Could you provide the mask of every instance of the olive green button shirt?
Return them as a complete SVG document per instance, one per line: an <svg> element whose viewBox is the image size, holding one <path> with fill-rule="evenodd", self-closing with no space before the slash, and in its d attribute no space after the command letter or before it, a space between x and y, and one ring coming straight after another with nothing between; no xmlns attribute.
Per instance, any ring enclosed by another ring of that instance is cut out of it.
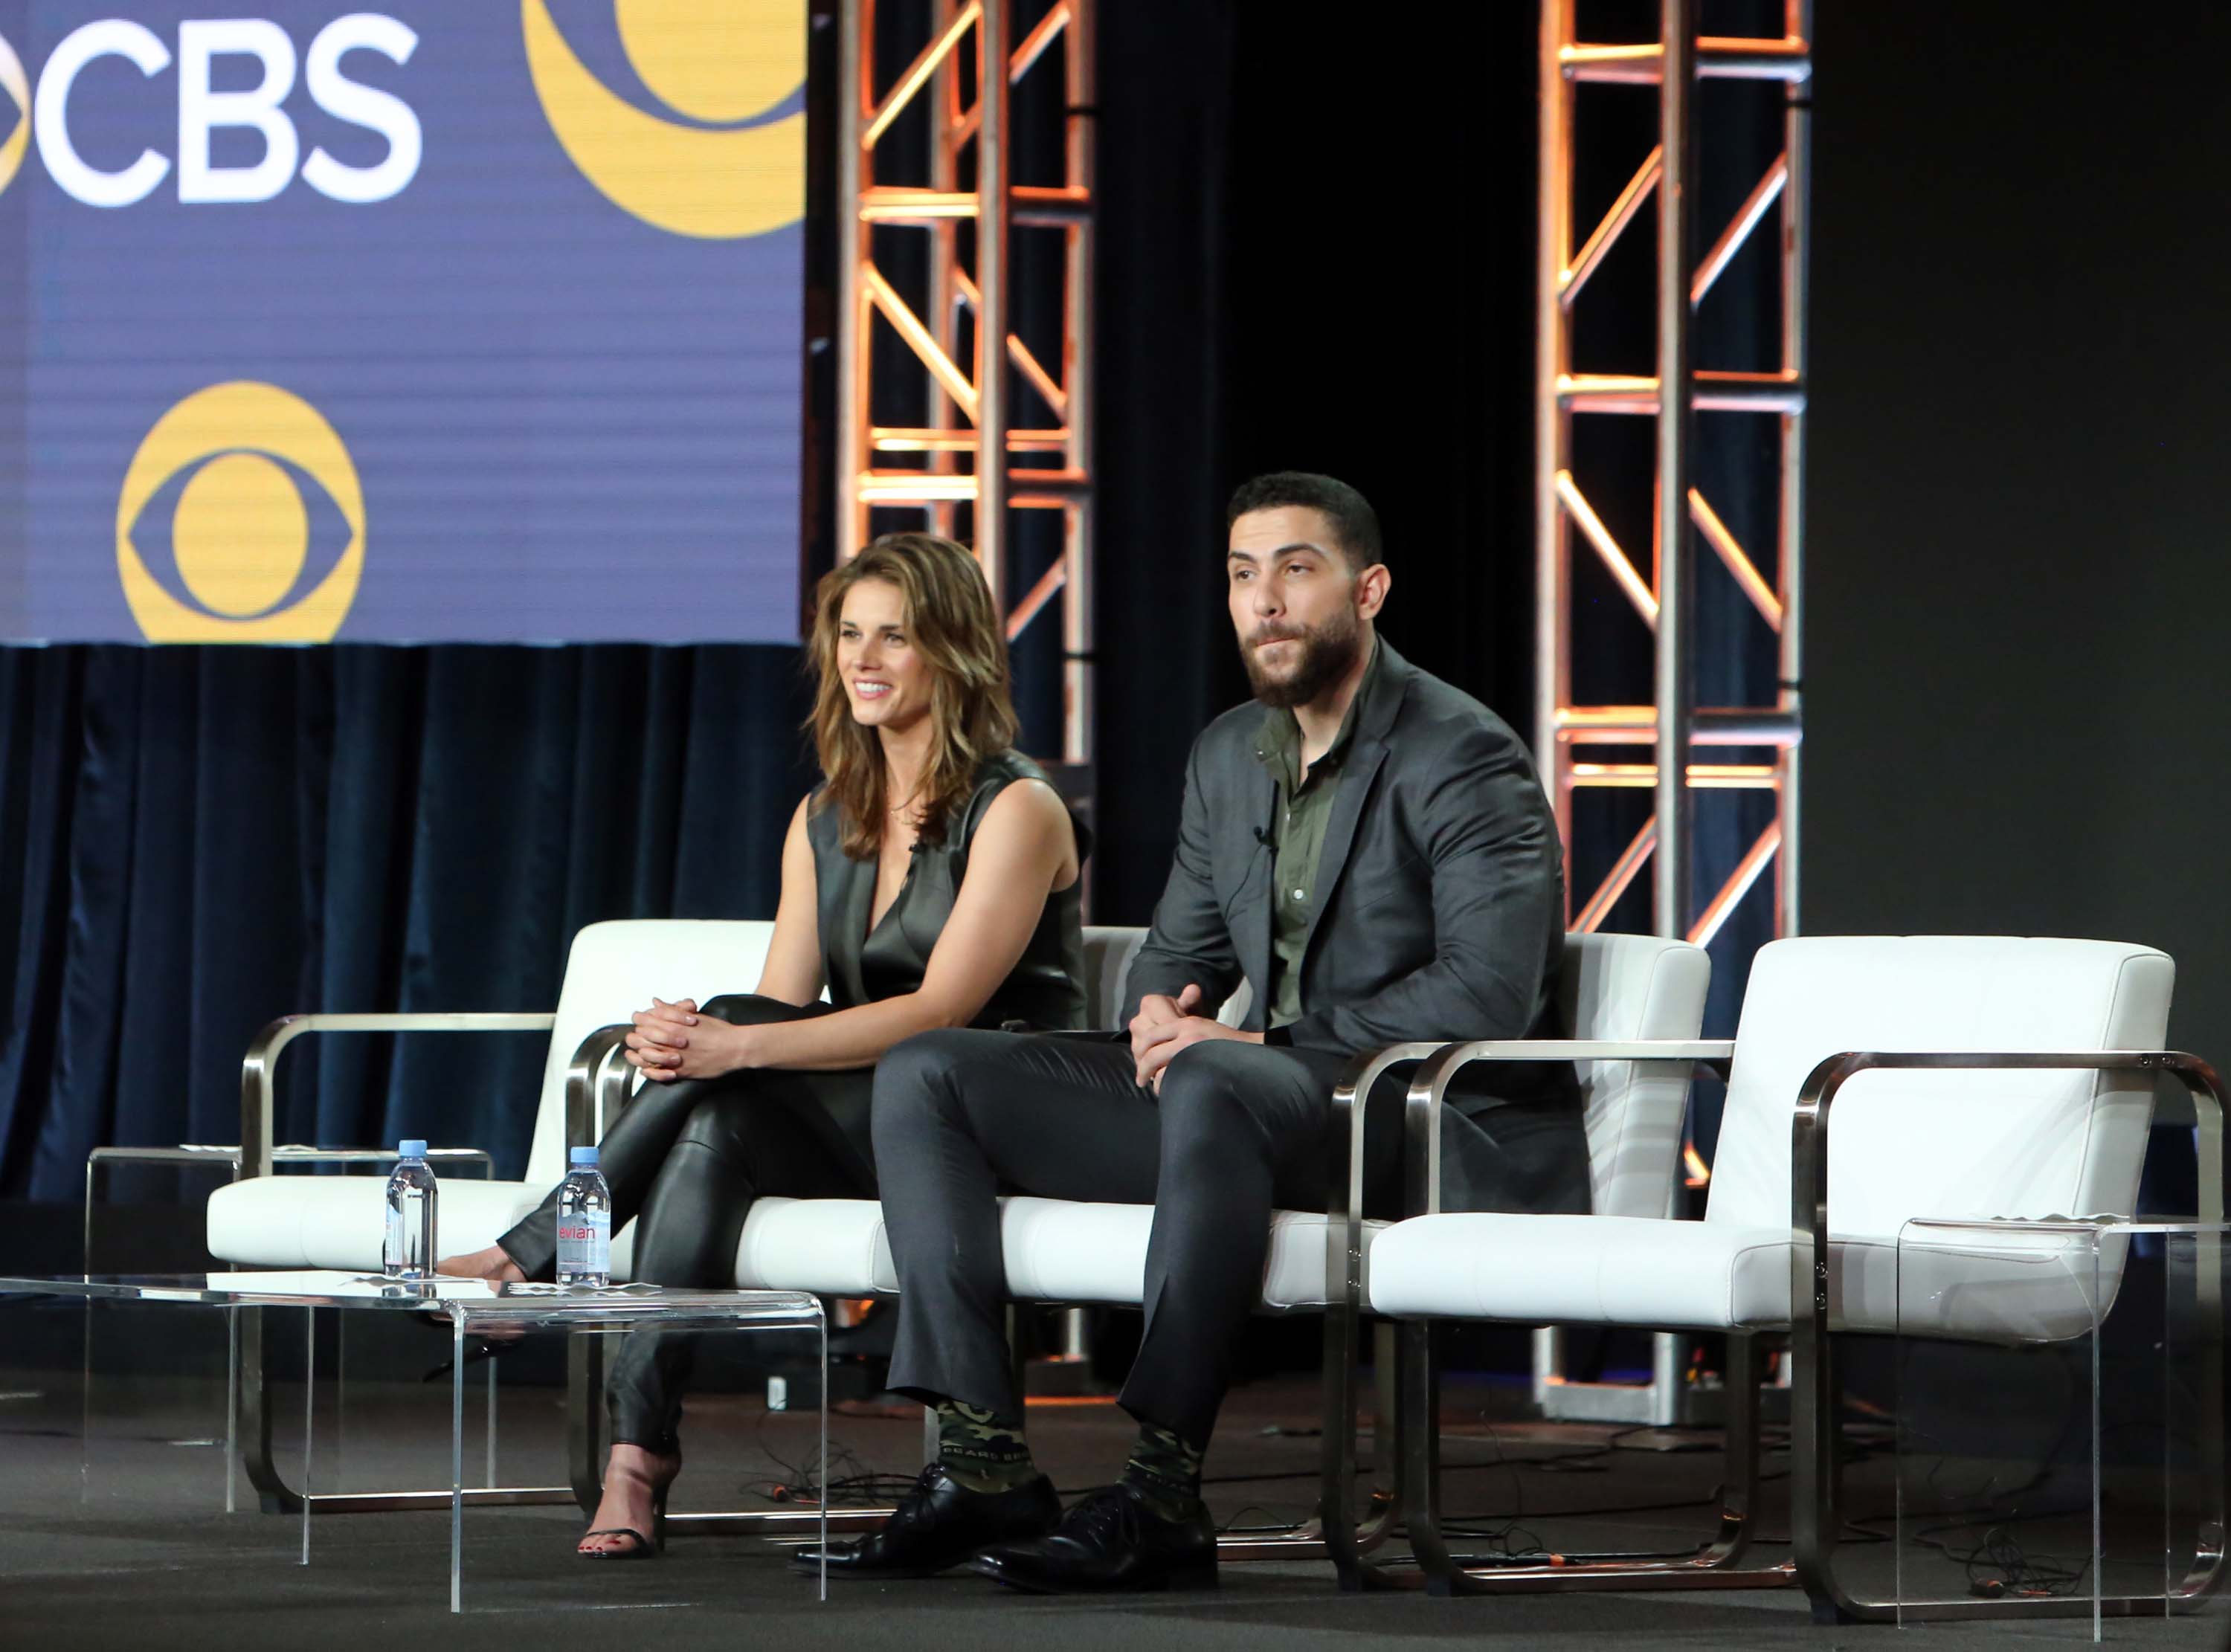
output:
<svg viewBox="0 0 2231 1652"><path fill-rule="evenodd" d="M1381 660L1375 641L1373 657L1332 745L1301 777L1302 738L1297 718L1290 709L1274 709L1267 713L1258 737L1257 755L1277 783L1277 807L1273 821L1274 894L1267 1029L1284 1029L1302 1015L1301 983L1310 913L1325 834L1360 708L1368 698Z"/></svg>

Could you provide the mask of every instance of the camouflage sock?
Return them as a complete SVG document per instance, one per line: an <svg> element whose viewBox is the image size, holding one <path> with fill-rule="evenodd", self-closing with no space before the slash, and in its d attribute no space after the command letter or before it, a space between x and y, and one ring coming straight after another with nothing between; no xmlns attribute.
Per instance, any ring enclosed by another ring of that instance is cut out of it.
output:
<svg viewBox="0 0 2231 1652"><path fill-rule="evenodd" d="M1189 1517L1198 1508L1205 1447L1196 1448L1174 1432L1150 1423L1142 1423L1139 1441L1122 1475L1124 1482L1136 1488L1155 1512L1172 1520Z"/></svg>
<svg viewBox="0 0 2231 1652"><path fill-rule="evenodd" d="M1037 1477L1038 1472L1029 1454L1021 1421L949 1399L937 1404L940 1459L950 1476L968 1490L995 1493L1018 1487Z"/></svg>

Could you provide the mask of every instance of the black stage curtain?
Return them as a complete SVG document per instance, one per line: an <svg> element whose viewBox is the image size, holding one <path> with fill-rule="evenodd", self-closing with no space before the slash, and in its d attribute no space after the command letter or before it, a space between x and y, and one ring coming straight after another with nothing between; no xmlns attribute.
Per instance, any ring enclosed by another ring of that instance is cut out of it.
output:
<svg viewBox="0 0 2231 1652"><path fill-rule="evenodd" d="M312 1010L549 1010L571 934L585 922L628 915L753 916L773 909L781 831L808 775L797 729L805 706L794 649L730 648L158 649L104 646L0 650L0 986L8 1016L0 1055L0 1197L74 1198L94 1145L237 1140L239 1060L253 1031L278 1013ZM410 1134L491 1148L501 1175L522 1171L546 1038L431 1034L392 1041L340 1035L298 1043L283 1068L279 1139L370 1145Z"/></svg>
<svg viewBox="0 0 2231 1652"><path fill-rule="evenodd" d="M91 1145L236 1139L239 1055L257 1025L288 1010L547 1009L572 932L614 916L764 916L773 910L780 830L811 775L796 728L804 709L794 649L384 649L318 650L71 648L0 652L0 1197L74 1198ZM1325 469L1355 482L1381 508L1396 582L1383 629L1411 658L1531 726L1530 439L1534 25L1530 6L1453 8L1421 35L1413 12L1303 0L1122 0L1100 8L1096 806L1092 907L1098 921L1144 923L1168 867L1187 746L1206 720L1245 694L1224 602L1222 501L1246 474L1278 468ZM522 1170L540 1059L536 1038L314 1039L288 1057L282 1137L363 1145L411 1133L491 1147L503 1175Z"/></svg>

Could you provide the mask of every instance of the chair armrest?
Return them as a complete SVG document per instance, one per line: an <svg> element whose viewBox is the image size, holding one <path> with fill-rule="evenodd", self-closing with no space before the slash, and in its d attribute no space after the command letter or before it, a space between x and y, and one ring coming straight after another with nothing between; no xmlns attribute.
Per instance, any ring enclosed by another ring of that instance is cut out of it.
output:
<svg viewBox="0 0 2231 1652"><path fill-rule="evenodd" d="M238 1145L190 1143L171 1146L108 1145L94 1147L87 1152L88 1163L133 1162L194 1165L224 1160L236 1165L243 1152ZM396 1160L400 1156L394 1147L314 1146L301 1144L281 1144L272 1148L272 1162L361 1163ZM428 1158L470 1158L490 1164L491 1157L486 1150L474 1147L432 1146L428 1151Z"/></svg>
<svg viewBox="0 0 2231 1652"><path fill-rule="evenodd" d="M1405 1215L1438 1210L1439 1133L1426 1124L1433 1119L1450 1077L1466 1065L1486 1061L1648 1059L1685 1061L1710 1067L1723 1076L1734 1048L1728 1041L1636 1042L1518 1040L1515 1041L1419 1042L1393 1045L1356 1056L1333 1090L1329 1123L1330 1171L1327 1198L1328 1286L1346 1290L1345 1301L1361 1301L1364 1150L1368 1094L1387 1069L1406 1062L1431 1062L1414 1079L1406 1101L1406 1183L1411 1178L1407 1165L1423 1154L1428 1160L1424 1184L1431 1191L1429 1203L1413 1204L1406 1184Z"/></svg>
<svg viewBox="0 0 2231 1652"><path fill-rule="evenodd" d="M1839 1431L1821 1420L1833 1417L1834 1387L1828 1330L1829 1239L1827 1220L1830 1109L1841 1086L1861 1072L1879 1068L1938 1071L2037 1069L2146 1072L2175 1075L2193 1096L2197 1120L2201 1216L2205 1223L2221 1221L2223 1089L2213 1067L2195 1055L2174 1051L1985 1052L1863 1052L1833 1054L1818 1063L1801 1084L1793 1116L1790 1285L1793 1430L1790 1449L1798 1483L1820 1487L1833 1484ZM1821 1576L1833 1548L1833 1526L1820 1526L1815 1519L1796 1522L1800 1571ZM2204 1282L2215 1280L2215 1261L2208 1255L2200 1275ZM2219 1433L2209 1456L2221 1461Z"/></svg>
<svg viewBox="0 0 2231 1652"><path fill-rule="evenodd" d="M1329 1170L1327 1193L1327 1293L1354 1311L1362 1300L1363 1279L1362 1214L1365 1134L1369 1096L1379 1077L1393 1066L1432 1056L1450 1047L1439 1042L1397 1044L1356 1056L1335 1086L1327 1123Z"/></svg>
<svg viewBox="0 0 2231 1652"><path fill-rule="evenodd" d="M1405 1101L1404 1187L1401 1209L1405 1216L1434 1214L1439 1210L1439 1107L1454 1074L1478 1062L1604 1060L1681 1063L1725 1079L1735 1051L1731 1040L1499 1040L1469 1042L1431 1048L1436 1057L1414 1076Z"/></svg>
<svg viewBox="0 0 2231 1652"><path fill-rule="evenodd" d="M621 1023L599 1028L583 1039L569 1062L566 1082L566 1147L598 1145L607 1125L624 1108L630 1098L632 1069L624 1058L624 1041L633 1027Z"/></svg>
<svg viewBox="0 0 2231 1652"><path fill-rule="evenodd" d="M235 1178L236 1181L270 1173L276 1094L275 1069L279 1055L297 1036L319 1032L466 1031L547 1031L555 1025L555 1013L470 1012L418 1012L411 1013L315 1013L281 1016L265 1026L250 1042L242 1062L241 1157Z"/></svg>
<svg viewBox="0 0 2231 1652"><path fill-rule="evenodd" d="M1818 1063L1801 1085L1792 1120L1792 1323L1801 1331L1816 1320L1825 1325L1827 1312L1829 1128L1832 1102L1845 1084L1862 1072L1878 1069L1950 1071L2058 1070L2136 1071L2175 1076L2191 1094L2195 1107L2201 1221L2221 1222L2223 1215L2222 1141L2225 1092L2211 1064L2190 1054L2174 1051L1968 1052L1865 1051L1834 1054Z"/></svg>

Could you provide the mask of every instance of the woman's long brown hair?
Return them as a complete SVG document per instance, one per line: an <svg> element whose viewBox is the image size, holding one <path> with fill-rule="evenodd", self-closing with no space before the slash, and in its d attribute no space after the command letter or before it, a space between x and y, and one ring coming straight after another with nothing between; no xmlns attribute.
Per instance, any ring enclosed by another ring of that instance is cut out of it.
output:
<svg viewBox="0 0 2231 1652"><path fill-rule="evenodd" d="M980 761L1012 745L1018 726L1012 702L1008 653L999 616L980 566L968 551L951 540L922 532L883 535L822 579L817 590L810 658L818 678L814 707L808 721L826 784L819 806L838 808L842 849L853 859L866 859L879 849L888 809L908 800L886 798L887 769L879 737L855 720L836 661L844 596L861 580L883 580L901 591L909 641L929 668L932 740L913 801L920 811L918 833L923 842L941 842L952 813L969 797Z"/></svg>

